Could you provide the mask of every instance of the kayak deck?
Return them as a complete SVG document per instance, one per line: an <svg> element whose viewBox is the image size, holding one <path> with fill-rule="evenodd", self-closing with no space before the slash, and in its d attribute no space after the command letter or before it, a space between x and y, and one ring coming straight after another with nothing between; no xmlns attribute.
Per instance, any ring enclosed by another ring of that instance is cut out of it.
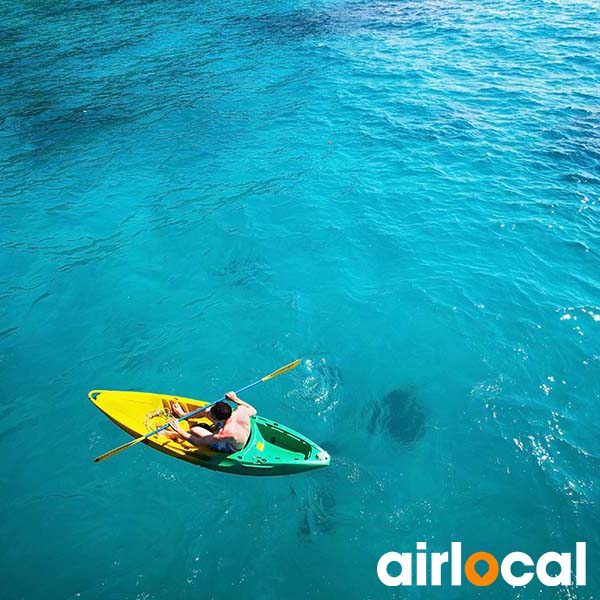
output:
<svg viewBox="0 0 600 600"><path fill-rule="evenodd" d="M240 451L229 454L216 452L206 448L199 448L181 439L174 440L157 434L145 439L144 443L166 454L202 467L235 474L256 475L286 475L326 467L330 461L328 453L307 438L295 431L269 419L257 416L251 418L251 434L245 447ZM137 438L164 425L171 417L173 404L178 402L187 413L208 404L202 401L177 396L138 392L99 390L94 390L88 393L89 399L116 424L130 435ZM192 425L211 422L200 414L190 419ZM182 421L181 425L185 430L190 427L187 421Z"/></svg>

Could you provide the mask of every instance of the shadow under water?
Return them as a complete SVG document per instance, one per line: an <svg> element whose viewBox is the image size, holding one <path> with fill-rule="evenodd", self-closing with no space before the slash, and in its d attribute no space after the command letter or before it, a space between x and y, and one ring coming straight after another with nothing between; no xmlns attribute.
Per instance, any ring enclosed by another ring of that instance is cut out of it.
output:
<svg viewBox="0 0 600 600"><path fill-rule="evenodd" d="M333 515L336 505L336 500L332 491L326 484L317 484L315 488L309 492L309 494L301 499L301 507L302 517L297 529L297 536L299 540L305 543L310 543L313 537L319 535L332 533L335 528L333 519ZM292 496L297 496L296 492L292 486L291 490Z"/></svg>
<svg viewBox="0 0 600 600"><path fill-rule="evenodd" d="M381 399L373 402L363 410L363 416L367 421L367 426L370 433L385 432L401 443L408 444L416 442L424 435L425 427L425 414L418 400L417 388L413 385L393 390Z"/></svg>

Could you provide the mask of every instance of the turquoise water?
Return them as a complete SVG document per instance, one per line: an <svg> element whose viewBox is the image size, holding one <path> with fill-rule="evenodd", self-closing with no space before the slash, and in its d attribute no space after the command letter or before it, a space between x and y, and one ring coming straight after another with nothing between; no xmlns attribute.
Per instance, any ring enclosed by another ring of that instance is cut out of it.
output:
<svg viewBox="0 0 600 600"><path fill-rule="evenodd" d="M2 115L0 129L0 343L2 515L2 598L257 598L592 598L600 593L600 448L597 413L600 396L600 7L593 2L519 0L496 2L317 0L171 2L6 0L0 7ZM247 393L261 413L295 427L332 452L330 469L291 478L249 479L203 471L140 446L97 466L91 459L128 439L85 399L91 388L148 390L210 399L252 381L299 356L307 360L300 369ZM491 588L387 589L377 580L378 557L388 550L411 551L423 539L434 552L462 540L464 552L573 551L576 540L588 542L588 587L544 590L538 583L516 591L498 581Z"/></svg>

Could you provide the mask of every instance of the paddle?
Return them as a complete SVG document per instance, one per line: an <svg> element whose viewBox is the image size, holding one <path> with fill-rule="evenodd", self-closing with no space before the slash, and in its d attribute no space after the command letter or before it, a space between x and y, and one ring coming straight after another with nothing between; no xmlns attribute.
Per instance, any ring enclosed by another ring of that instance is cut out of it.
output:
<svg viewBox="0 0 600 600"><path fill-rule="evenodd" d="M139 443L169 427L168 423L163 426L155 430L111 450L95 458L93 462L100 462L117 454L126 449ZM240 389L235 394L239 394L259 384L286 372L296 367L301 363L301 359L297 359L281 368L266 376ZM179 421L185 420L194 415L207 410L219 401L225 400L224 396L218 400L187 413L177 419Z"/></svg>

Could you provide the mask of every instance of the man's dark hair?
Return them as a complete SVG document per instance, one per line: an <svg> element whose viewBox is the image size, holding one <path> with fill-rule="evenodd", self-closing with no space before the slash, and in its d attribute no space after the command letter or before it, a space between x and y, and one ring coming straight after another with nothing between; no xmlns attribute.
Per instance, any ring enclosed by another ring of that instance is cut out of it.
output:
<svg viewBox="0 0 600 600"><path fill-rule="evenodd" d="M219 401L212 407L210 411L212 416L221 421L225 421L230 417L232 413L232 409L230 405L223 401Z"/></svg>

